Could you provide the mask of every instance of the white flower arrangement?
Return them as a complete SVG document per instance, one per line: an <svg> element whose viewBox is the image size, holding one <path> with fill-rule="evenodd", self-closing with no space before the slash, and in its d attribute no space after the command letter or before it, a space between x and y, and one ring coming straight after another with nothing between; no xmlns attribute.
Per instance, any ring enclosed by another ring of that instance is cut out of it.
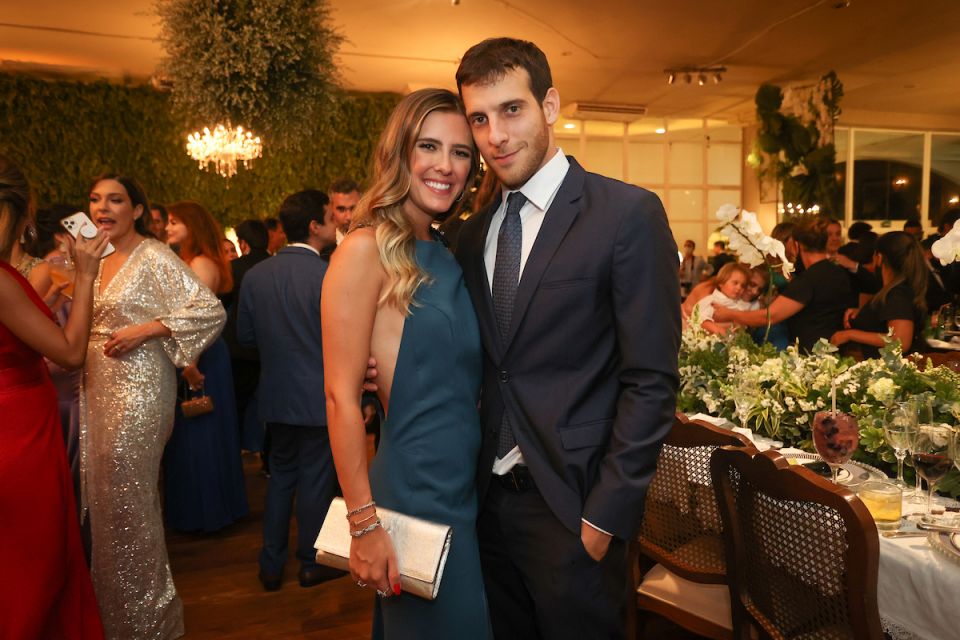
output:
<svg viewBox="0 0 960 640"><path fill-rule="evenodd" d="M932 254L939 260L942 265L950 264L960 258L960 225L954 225L951 231L935 242L933 244L931 248Z"/></svg>
<svg viewBox="0 0 960 640"><path fill-rule="evenodd" d="M783 243L765 234L759 223L755 213L741 209L731 204L723 204L716 213L716 217L724 224L719 230L729 238L729 247L744 262L753 267L765 264L767 255L779 261L782 273L787 277L794 269L793 264L787 259Z"/></svg>

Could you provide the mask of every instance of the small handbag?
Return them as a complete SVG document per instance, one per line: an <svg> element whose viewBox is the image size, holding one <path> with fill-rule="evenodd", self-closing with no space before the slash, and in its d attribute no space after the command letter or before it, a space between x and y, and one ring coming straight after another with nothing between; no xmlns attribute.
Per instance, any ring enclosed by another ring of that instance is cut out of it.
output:
<svg viewBox="0 0 960 640"><path fill-rule="evenodd" d="M438 524L379 507L377 514L393 543L400 568L402 590L427 600L434 600L438 593L451 542L452 530L451 526ZM316 561L320 564L349 572L350 547L352 539L347 518L347 508L343 498L337 497L332 502L314 546L317 550Z"/></svg>
<svg viewBox="0 0 960 640"><path fill-rule="evenodd" d="M184 383L184 397L180 403L181 412L185 418L191 418L212 413L214 410L214 405L212 397L206 395L203 387L201 387L198 397L191 398L189 388L185 380Z"/></svg>

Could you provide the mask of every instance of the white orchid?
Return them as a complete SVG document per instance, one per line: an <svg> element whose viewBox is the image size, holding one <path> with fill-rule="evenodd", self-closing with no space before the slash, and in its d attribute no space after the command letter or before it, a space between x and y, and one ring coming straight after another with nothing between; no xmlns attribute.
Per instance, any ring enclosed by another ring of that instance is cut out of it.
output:
<svg viewBox="0 0 960 640"><path fill-rule="evenodd" d="M754 267L765 263L766 256L771 256L780 261L782 273L786 276L794 270L793 264L787 260L783 243L764 234L755 213L742 210L731 204L723 204L716 213L717 218L724 223L720 231L729 237L729 245L732 251L737 254L740 260Z"/></svg>
<svg viewBox="0 0 960 640"><path fill-rule="evenodd" d="M954 225L950 232L932 244L931 248L932 254L939 260L942 265L950 264L960 258L960 225Z"/></svg>
<svg viewBox="0 0 960 640"><path fill-rule="evenodd" d="M716 213L718 219L724 222L730 222L736 219L740 212L739 208L731 204L725 204L720 207Z"/></svg>

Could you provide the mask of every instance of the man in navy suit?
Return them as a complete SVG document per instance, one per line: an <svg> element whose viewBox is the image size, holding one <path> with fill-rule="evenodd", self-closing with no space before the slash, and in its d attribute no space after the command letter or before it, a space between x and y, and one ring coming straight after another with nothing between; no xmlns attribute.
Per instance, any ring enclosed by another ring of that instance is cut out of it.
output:
<svg viewBox="0 0 960 640"><path fill-rule="evenodd" d="M289 196L281 206L279 217L289 244L272 257L250 268L240 288L237 328L240 344L260 349L259 418L266 423L271 435L269 462L271 472L264 513L263 545L259 559L261 583L268 592L280 588L287 551L289 524L295 494L297 507L298 541L296 555L300 562L299 583L305 588L344 574L316 565L313 545L337 486L327 428L320 323L320 295L328 263L321 255L335 245L336 227L327 196L319 190L305 190Z"/></svg>
<svg viewBox="0 0 960 640"><path fill-rule="evenodd" d="M477 147L503 186L501 196L486 210L464 222L456 252L480 322L485 358L481 411L484 439L478 471L481 505L478 524L485 581L496 638L622 638L627 601L627 544L638 532L646 493L663 440L672 425L678 381L677 362L680 330L677 252L660 199L651 192L585 171L555 145L553 130L561 106L544 54L530 42L498 37L473 46L463 57L456 77Z"/></svg>

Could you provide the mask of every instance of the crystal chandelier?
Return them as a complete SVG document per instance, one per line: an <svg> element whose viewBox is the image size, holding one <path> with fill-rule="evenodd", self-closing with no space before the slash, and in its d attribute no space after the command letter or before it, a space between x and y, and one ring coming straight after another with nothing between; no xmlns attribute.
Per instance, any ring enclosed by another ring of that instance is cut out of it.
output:
<svg viewBox="0 0 960 640"><path fill-rule="evenodd" d="M205 127L202 134L198 132L188 135L186 148L188 153L198 164L200 169L207 169L213 164L216 172L225 178L229 178L236 174L238 162L242 162L245 168L249 168L251 161L262 156L262 146L260 137L256 136L240 127L232 128L219 124L212 131Z"/></svg>

